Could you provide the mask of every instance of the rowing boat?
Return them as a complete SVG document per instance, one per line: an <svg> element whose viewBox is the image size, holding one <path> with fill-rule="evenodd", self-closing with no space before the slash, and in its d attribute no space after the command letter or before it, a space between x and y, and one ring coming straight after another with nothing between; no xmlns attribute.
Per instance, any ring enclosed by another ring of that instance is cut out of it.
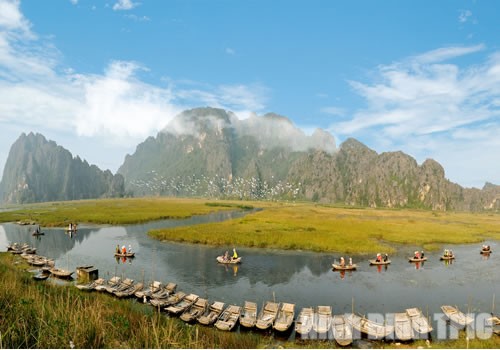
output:
<svg viewBox="0 0 500 350"><path fill-rule="evenodd" d="M117 257L126 257L131 258L135 257L135 252L127 253L116 253L115 251L114 256Z"/></svg>
<svg viewBox="0 0 500 350"><path fill-rule="evenodd" d="M465 327L471 324L474 320L473 318L463 313L456 307L455 307L448 305L444 305L440 307L444 313L449 320L457 325L461 327Z"/></svg>
<svg viewBox="0 0 500 350"><path fill-rule="evenodd" d="M176 315L181 313L188 309L190 307L198 300L199 296L191 293L178 302L167 307L163 309L168 312Z"/></svg>
<svg viewBox="0 0 500 350"><path fill-rule="evenodd" d="M183 312L180 316L180 318L184 321L188 323L196 321L196 319L204 314L208 307L208 300L204 298L198 298L194 304L193 304Z"/></svg>
<svg viewBox="0 0 500 350"><path fill-rule="evenodd" d="M220 330L231 331L234 327L238 321L241 315L241 306L229 305L223 312L215 323L215 327Z"/></svg>
<svg viewBox="0 0 500 350"><path fill-rule="evenodd" d="M390 325L381 324L370 320L364 317L351 313L346 315L346 321L355 329L359 332L366 334L369 338L374 339L382 339L387 337L394 331L394 327Z"/></svg>
<svg viewBox="0 0 500 350"><path fill-rule="evenodd" d="M258 329L265 330L269 328L274 322L277 316L277 315L279 308L279 304L274 302L268 301L267 301L260 313L257 319L256 326Z"/></svg>
<svg viewBox="0 0 500 350"><path fill-rule="evenodd" d="M102 285L106 282L105 281L103 278L99 278L95 280L85 284L77 284L74 286L80 290L86 291L90 291L94 290L97 286Z"/></svg>
<svg viewBox="0 0 500 350"><path fill-rule="evenodd" d="M314 319L314 312L313 308L309 307L304 307L300 312L298 316L296 321L295 328L296 333L300 334L303 336L307 336L312 330Z"/></svg>
<svg viewBox="0 0 500 350"><path fill-rule="evenodd" d="M427 261L427 257L419 258L410 257L409 259L408 257L409 262L422 262Z"/></svg>
<svg viewBox="0 0 500 350"><path fill-rule="evenodd" d="M346 265L342 266L337 264L332 263L332 266L333 270L355 270L357 269L357 265L355 264L350 265Z"/></svg>
<svg viewBox="0 0 500 350"><path fill-rule="evenodd" d="M121 298L125 298L130 297L136 293L138 291L142 290L144 285L142 284L144 283L140 282L135 284L134 284L125 289L120 290L113 293L116 297Z"/></svg>
<svg viewBox="0 0 500 350"><path fill-rule="evenodd" d="M181 301L187 294L182 291L178 291L172 294L166 294L168 295L160 298L151 297L150 303L152 306L161 308L176 304L177 303Z"/></svg>
<svg viewBox="0 0 500 350"><path fill-rule="evenodd" d="M206 325L210 325L214 323L218 318L220 316L224 309L224 303L222 302L214 301L208 308L205 313L198 318L198 322L201 324Z"/></svg>
<svg viewBox="0 0 500 350"><path fill-rule="evenodd" d="M241 326L245 327L250 328L254 327L257 321L257 305L255 302L245 301L241 318L240 317L240 322Z"/></svg>
<svg viewBox="0 0 500 350"><path fill-rule="evenodd" d="M374 259L375 260L369 260L371 266L372 265L387 265L391 263L391 260L383 261L378 261Z"/></svg>
<svg viewBox="0 0 500 350"><path fill-rule="evenodd" d="M332 324L333 336L337 343L341 346L346 346L350 345L353 341L352 326L348 323L343 315L334 315L332 320Z"/></svg>
<svg viewBox="0 0 500 350"><path fill-rule="evenodd" d="M414 338L414 329L412 328L411 319L406 312L404 313L394 313L394 330L396 338L402 341L406 341L410 340Z"/></svg>
<svg viewBox="0 0 500 350"><path fill-rule="evenodd" d="M329 334L328 333L331 328L332 320L332 310L331 306L317 306L314 320L313 325L313 329L316 333L320 339L324 339L324 336Z"/></svg>
<svg viewBox="0 0 500 350"><path fill-rule="evenodd" d="M273 329L278 330L276 331L284 332L288 330L292 324L294 319L295 311L295 304L287 303L282 303L275 321L273 325Z"/></svg>
<svg viewBox="0 0 500 350"><path fill-rule="evenodd" d="M224 256L218 256L216 259L218 263L225 264L236 264L241 263L242 258L240 257L239 257L235 259L234 258L224 259Z"/></svg>
<svg viewBox="0 0 500 350"><path fill-rule="evenodd" d="M63 269L59 269L54 267L49 270L51 274L59 278L65 279L69 279L74 272L72 271L68 271Z"/></svg>
<svg viewBox="0 0 500 350"><path fill-rule="evenodd" d="M432 331L433 329L428 320L422 313L420 309L416 308L408 308L410 309L406 309L406 314L407 313L411 320L411 324L414 330L415 331L421 334L426 334Z"/></svg>

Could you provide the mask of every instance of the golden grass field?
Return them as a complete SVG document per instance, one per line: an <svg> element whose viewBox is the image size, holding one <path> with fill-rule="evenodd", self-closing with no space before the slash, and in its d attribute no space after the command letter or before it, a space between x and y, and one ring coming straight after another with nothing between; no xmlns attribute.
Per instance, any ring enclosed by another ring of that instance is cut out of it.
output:
<svg viewBox="0 0 500 350"><path fill-rule="evenodd" d="M245 208L262 208L262 210L250 213L244 217L223 222L156 230L149 233L152 237L161 240L216 245L227 245L284 249L297 249L321 252L342 252L348 254L369 254L383 251L389 253L395 252L398 245L415 245L427 250L438 250L445 244L477 243L487 239L500 239L500 213L439 212L435 211L402 209L383 209L336 207L309 203L229 201L209 201L202 199L191 199L155 197L149 198L107 199L45 203L28 205L12 211L0 212L0 222L13 221L32 221L44 226L65 226L70 222L100 224L130 224L169 218L181 218L222 210L237 210Z"/></svg>

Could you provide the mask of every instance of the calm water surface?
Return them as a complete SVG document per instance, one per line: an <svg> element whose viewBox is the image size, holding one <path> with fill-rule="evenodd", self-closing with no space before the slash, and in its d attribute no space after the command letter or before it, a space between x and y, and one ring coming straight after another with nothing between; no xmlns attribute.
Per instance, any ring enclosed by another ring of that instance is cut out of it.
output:
<svg viewBox="0 0 500 350"><path fill-rule="evenodd" d="M431 315L440 311L440 306L445 304L456 305L464 311L479 312L491 312L494 296L500 303L500 244L496 241L484 242L491 245L493 252L489 258L479 254L481 244L446 246L455 252L457 258L451 265L439 261L440 252L426 253L428 261L418 266L406 260L419 247L407 247L399 248L400 253L390 257L392 264L387 267L368 266L369 256L353 256L353 261L358 264L358 270L343 274L331 270L331 263L339 258L340 254L324 254L296 251L284 251L264 249L237 248L239 255L243 257L243 264L236 266L219 265L214 258L233 248L162 242L149 238L146 231L153 228L172 227L225 220L246 215L242 212L224 212L194 217L184 220L167 220L138 225L120 226L79 227L78 233L71 237L61 229L43 229L45 235L38 238L31 236L34 227L9 224L0 225L0 250L4 251L9 242L27 242L38 248L38 254L54 258L57 267L73 269L77 266L92 264L98 268L100 277L109 278L115 275L130 277L138 281L159 280L165 282L177 282L179 290L215 300L242 305L245 300L255 301L261 306L267 299L296 303L296 313L304 306L331 305L335 314L354 311L364 314L401 312L410 307L418 307ZM121 246L131 244L137 258L129 260L114 259L113 253L117 244Z"/></svg>

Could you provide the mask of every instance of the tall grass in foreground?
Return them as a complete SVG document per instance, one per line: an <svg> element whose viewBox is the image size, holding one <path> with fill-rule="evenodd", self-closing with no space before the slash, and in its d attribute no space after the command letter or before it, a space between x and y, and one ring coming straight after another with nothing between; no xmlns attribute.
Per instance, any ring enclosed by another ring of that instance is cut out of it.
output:
<svg viewBox="0 0 500 350"><path fill-rule="evenodd" d="M107 295L82 292L71 286L57 286L44 282L40 283L32 280L29 274L12 265L13 261L21 258L1 253L0 258L0 342L1 348L69 348L71 340L77 348L255 348L265 344L268 338L249 333L245 334L228 334L208 327L190 326L175 318L168 318L163 314L159 315L149 307L131 300L119 300Z"/></svg>

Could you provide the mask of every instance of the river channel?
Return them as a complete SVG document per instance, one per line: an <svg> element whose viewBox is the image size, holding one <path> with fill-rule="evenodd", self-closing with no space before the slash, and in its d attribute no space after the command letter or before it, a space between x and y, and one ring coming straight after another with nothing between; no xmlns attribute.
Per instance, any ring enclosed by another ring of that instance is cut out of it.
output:
<svg viewBox="0 0 500 350"><path fill-rule="evenodd" d="M215 300L242 305L245 300L254 301L260 306L267 300L272 300L295 303L297 314L301 307L321 305L332 305L334 314L354 311L363 314L401 312L410 307L418 307L431 316L440 311L440 305L455 305L465 312L491 312L495 298L500 303L500 245L498 241L487 241L483 243L490 244L493 252L488 258L479 253L482 243L468 245L449 245L445 247L453 250L457 259L450 265L439 260L440 252L426 252L429 261L419 265L409 263L407 259L418 247L398 247L398 253L390 257L392 264L387 267L369 266L370 256L353 256L353 261L358 264L358 270L344 274L332 271L331 264L340 257L341 252L331 254L236 247L243 263L236 266L219 265L216 261L217 256L232 250L232 246L216 247L202 245L161 242L149 237L146 232L153 228L182 226L226 220L243 216L245 212L220 212L181 220L166 220L137 225L117 226L81 226L75 235L69 236L62 228L43 228L45 235L37 238L32 236L33 227L7 223L0 225L0 250L5 252L8 242L26 242L38 248L37 253L55 259L57 267L74 270L76 266L91 264L98 268L100 277L108 278L117 275L147 282L154 280L178 283L178 290ZM115 247L130 244L136 253L135 259L117 260L113 255Z"/></svg>

